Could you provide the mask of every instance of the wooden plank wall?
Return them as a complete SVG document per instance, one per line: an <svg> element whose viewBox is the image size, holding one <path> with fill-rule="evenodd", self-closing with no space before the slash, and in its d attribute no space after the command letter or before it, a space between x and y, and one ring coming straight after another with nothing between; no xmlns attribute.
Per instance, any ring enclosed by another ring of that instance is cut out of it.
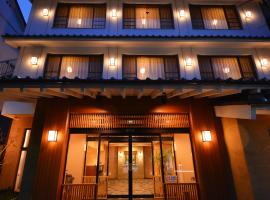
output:
<svg viewBox="0 0 270 200"><path fill-rule="evenodd" d="M201 196L201 199L206 200L232 200L236 199L231 172L230 171L230 164L227 157L226 153L226 149L224 143L223 133L218 121L214 114L213 108L208 100L199 100L193 99L195 100L191 100L190 108L191 130L191 134L193 145L196 168L199 184ZM201 132L203 130L207 130L211 131L212 137L212 142L203 142Z"/></svg>
<svg viewBox="0 0 270 200"><path fill-rule="evenodd" d="M65 165L66 151L68 139L68 134L67 130L68 124L68 119L69 105L67 101L59 100L40 100L37 104L32 130L29 149L26 161L26 165L22 182L22 190L20 194L20 199L24 200L35 199L41 200L56 199L60 199L61 189ZM57 130L58 132L57 142L48 142L48 130Z"/></svg>

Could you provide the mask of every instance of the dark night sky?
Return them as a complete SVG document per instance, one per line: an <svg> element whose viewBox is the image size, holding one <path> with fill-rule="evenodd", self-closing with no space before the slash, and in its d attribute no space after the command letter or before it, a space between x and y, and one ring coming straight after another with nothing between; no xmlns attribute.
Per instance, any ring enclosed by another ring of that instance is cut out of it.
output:
<svg viewBox="0 0 270 200"><path fill-rule="evenodd" d="M21 8L23 14L26 21L27 22L29 14L31 9L31 5L30 0L17 0Z"/></svg>

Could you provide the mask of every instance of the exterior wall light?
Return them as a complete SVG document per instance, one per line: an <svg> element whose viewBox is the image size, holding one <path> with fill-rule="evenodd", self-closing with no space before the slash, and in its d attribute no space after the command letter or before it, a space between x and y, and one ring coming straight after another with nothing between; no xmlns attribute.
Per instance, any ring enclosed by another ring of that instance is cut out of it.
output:
<svg viewBox="0 0 270 200"><path fill-rule="evenodd" d="M48 133L48 142L56 142L57 140L58 131L54 130L49 130Z"/></svg>
<svg viewBox="0 0 270 200"><path fill-rule="evenodd" d="M212 23L213 23L214 26L216 26L218 22L217 18L216 20L215 18Z"/></svg>
<svg viewBox="0 0 270 200"><path fill-rule="evenodd" d="M71 66L68 66L67 68L67 72L69 73L73 73L71 72L73 71Z"/></svg>
<svg viewBox="0 0 270 200"><path fill-rule="evenodd" d="M262 68L266 68L268 64L268 60L265 58L261 59L260 61Z"/></svg>
<svg viewBox="0 0 270 200"><path fill-rule="evenodd" d="M140 68L140 74L144 75L146 71L146 69L144 68Z"/></svg>
<svg viewBox="0 0 270 200"><path fill-rule="evenodd" d="M111 69L115 69L116 67L116 59L113 57L109 59L109 65Z"/></svg>
<svg viewBox="0 0 270 200"><path fill-rule="evenodd" d="M202 141L204 142L208 142L212 141L211 131L202 131Z"/></svg>
<svg viewBox="0 0 270 200"><path fill-rule="evenodd" d="M77 24L80 25L82 24L82 19L80 18L77 20Z"/></svg>
<svg viewBox="0 0 270 200"><path fill-rule="evenodd" d="M46 17L49 15L49 10L46 8L44 8L42 12L43 16Z"/></svg>
<svg viewBox="0 0 270 200"><path fill-rule="evenodd" d="M250 11L246 11L245 13L245 17L248 19L252 18L252 12Z"/></svg>
<svg viewBox="0 0 270 200"><path fill-rule="evenodd" d="M146 25L146 19L144 17L142 20L142 25Z"/></svg>
<svg viewBox="0 0 270 200"><path fill-rule="evenodd" d="M117 17L117 13L116 9L112 9L111 13L111 17L116 18Z"/></svg>
<svg viewBox="0 0 270 200"><path fill-rule="evenodd" d="M33 65L37 65L38 63L38 58L36 57L31 57L31 64Z"/></svg>
<svg viewBox="0 0 270 200"><path fill-rule="evenodd" d="M186 58L185 61L185 65L188 67L192 67L193 63L192 64L192 59L190 58Z"/></svg>
<svg viewBox="0 0 270 200"><path fill-rule="evenodd" d="M230 68L226 67L223 69L224 74L225 73L226 74L230 73Z"/></svg>
<svg viewBox="0 0 270 200"><path fill-rule="evenodd" d="M182 9L182 10L179 11L179 15L181 18L186 16L185 12L186 11Z"/></svg>

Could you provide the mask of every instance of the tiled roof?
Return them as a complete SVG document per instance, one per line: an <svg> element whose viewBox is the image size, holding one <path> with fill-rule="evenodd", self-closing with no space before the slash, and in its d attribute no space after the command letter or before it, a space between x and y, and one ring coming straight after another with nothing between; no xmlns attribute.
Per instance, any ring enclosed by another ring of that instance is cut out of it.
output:
<svg viewBox="0 0 270 200"><path fill-rule="evenodd" d="M224 35L181 35L183 36L175 35L158 35L154 34L152 35L146 34L148 35L127 34L109 35L111 34L42 34L20 35L11 35L7 34L2 37L6 38L25 39L29 39L50 38L58 39L63 38L74 38L95 39L134 39L138 38L145 39L194 39L246 39L265 40L270 40L270 36L256 36Z"/></svg>

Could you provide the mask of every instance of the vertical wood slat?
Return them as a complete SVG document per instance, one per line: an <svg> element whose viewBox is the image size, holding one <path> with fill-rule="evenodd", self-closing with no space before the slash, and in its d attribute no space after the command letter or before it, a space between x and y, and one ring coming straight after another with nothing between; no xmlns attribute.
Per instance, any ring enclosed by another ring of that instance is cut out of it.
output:
<svg viewBox="0 0 270 200"><path fill-rule="evenodd" d="M197 188L197 183L170 183L166 184L167 195L167 199L184 200L199 200Z"/></svg>
<svg viewBox="0 0 270 200"><path fill-rule="evenodd" d="M71 200L86 199L88 200L95 199L95 196L96 184L89 183L91 184L64 184L63 187L62 200Z"/></svg>
<svg viewBox="0 0 270 200"><path fill-rule="evenodd" d="M189 121L188 114L150 114L142 115L144 114L138 115L121 115L99 114L75 113L70 115L70 128L93 128L102 129L125 128L189 128L190 124Z"/></svg>

